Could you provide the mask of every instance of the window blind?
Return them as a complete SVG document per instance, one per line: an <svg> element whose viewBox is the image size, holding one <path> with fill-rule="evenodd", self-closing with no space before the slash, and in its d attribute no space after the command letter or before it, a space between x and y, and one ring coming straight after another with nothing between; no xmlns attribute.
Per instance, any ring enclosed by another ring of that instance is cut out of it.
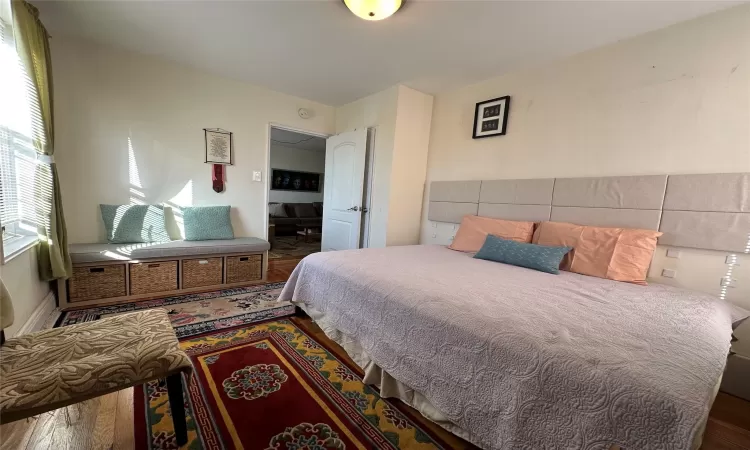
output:
<svg viewBox="0 0 750 450"><path fill-rule="evenodd" d="M38 227L47 227L51 200L51 172L48 166L44 165L38 167L37 152L34 146L34 137L43 142L44 136L40 110L34 84L23 66L17 53L13 34L9 3L0 5L0 65L3 69L0 73L0 223L5 230L3 241L14 239L21 235L36 235Z"/></svg>
<svg viewBox="0 0 750 450"><path fill-rule="evenodd" d="M1 106L0 125L0 223L4 226L9 225L18 219L18 201L13 153L10 145L11 141L8 116L7 92L10 87L10 70L4 70L0 83L0 102ZM11 53L16 54L13 46L12 31L7 17L3 13L0 17L0 67L9 68L14 64Z"/></svg>

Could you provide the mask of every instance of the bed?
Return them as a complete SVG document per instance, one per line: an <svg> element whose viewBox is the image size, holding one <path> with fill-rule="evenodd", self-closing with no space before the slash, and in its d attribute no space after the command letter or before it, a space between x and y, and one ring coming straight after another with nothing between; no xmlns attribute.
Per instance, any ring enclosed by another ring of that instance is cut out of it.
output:
<svg viewBox="0 0 750 450"><path fill-rule="evenodd" d="M713 399L716 395L729 351L732 326L748 314L711 295L652 283L644 286L565 272L555 275L475 258L439 245L421 245L313 254L300 261L279 298L300 305L365 371L364 382L379 386L384 397L398 397L443 427L485 449L531 449L554 448L599 449L698 449ZM428 220L452 228L466 215L533 221L566 221L597 226L640 228L663 231L661 244L739 252L747 248L750 225L750 173L565 179L433 182L429 192Z"/></svg>
<svg viewBox="0 0 750 450"><path fill-rule="evenodd" d="M446 428L486 449L608 448L615 444L628 449L690 448L700 437L728 354L733 317L729 305L708 295L660 285L641 286L569 273L554 275L482 260L435 245L320 253L308 256L296 267L280 297L304 308L332 338L341 344L367 372L366 381L386 389L383 395L400 397Z"/></svg>

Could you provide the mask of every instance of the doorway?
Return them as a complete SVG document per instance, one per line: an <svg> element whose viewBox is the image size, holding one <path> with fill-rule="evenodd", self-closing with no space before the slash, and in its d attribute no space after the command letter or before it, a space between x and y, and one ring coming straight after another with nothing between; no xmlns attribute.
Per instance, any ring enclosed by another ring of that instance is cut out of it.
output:
<svg viewBox="0 0 750 450"><path fill-rule="evenodd" d="M269 134L268 197L267 207L268 215L268 239L272 246L269 252L269 262L297 261L310 254L320 252L323 221L323 206L325 175L326 136L271 125Z"/></svg>

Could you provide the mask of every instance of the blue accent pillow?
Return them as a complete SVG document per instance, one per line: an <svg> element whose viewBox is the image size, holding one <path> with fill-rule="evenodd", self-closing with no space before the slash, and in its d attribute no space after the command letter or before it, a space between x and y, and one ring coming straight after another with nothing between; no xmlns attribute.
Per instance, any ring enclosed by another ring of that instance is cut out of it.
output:
<svg viewBox="0 0 750 450"><path fill-rule="evenodd" d="M558 274L560 264L563 258L573 247L559 247L545 246L527 243L522 243L510 240L503 239L493 235L488 235L481 249L475 254L474 258L499 262L532 269L553 274Z"/></svg>
<svg viewBox="0 0 750 450"><path fill-rule="evenodd" d="M225 239L234 239L233 231L230 218L230 206L209 206L207 207L186 207L182 209L185 237L186 241L214 240Z"/></svg>
<svg viewBox="0 0 750 450"><path fill-rule="evenodd" d="M106 231L108 243L132 243L165 242L170 241L165 225L163 205L114 205L100 204L100 210Z"/></svg>

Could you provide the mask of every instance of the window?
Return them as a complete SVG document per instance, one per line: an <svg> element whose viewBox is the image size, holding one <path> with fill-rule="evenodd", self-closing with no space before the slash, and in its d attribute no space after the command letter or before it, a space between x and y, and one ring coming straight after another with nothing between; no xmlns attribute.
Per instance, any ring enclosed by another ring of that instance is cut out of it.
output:
<svg viewBox="0 0 750 450"><path fill-rule="evenodd" d="M51 178L48 170L37 170L38 158L32 139L37 136L43 139L40 110L34 86L23 67L16 51L12 28L12 19L9 2L5 0L0 0L0 79L0 226L2 226L2 263L36 242L38 227L47 227L49 208L39 204L38 198L47 198L46 193L51 192Z"/></svg>

